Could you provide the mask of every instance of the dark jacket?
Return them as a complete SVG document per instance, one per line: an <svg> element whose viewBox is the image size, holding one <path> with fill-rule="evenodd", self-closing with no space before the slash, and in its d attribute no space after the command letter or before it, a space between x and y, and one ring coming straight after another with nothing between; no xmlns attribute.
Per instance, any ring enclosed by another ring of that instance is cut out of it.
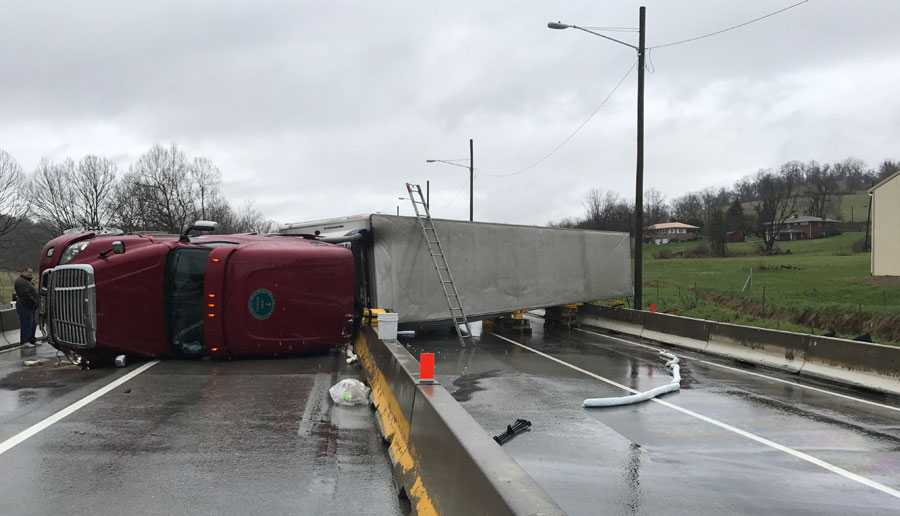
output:
<svg viewBox="0 0 900 516"><path fill-rule="evenodd" d="M21 276L15 280L14 288L17 299L17 306L21 305L23 308L36 309L38 305L38 295L36 289L30 281Z"/></svg>

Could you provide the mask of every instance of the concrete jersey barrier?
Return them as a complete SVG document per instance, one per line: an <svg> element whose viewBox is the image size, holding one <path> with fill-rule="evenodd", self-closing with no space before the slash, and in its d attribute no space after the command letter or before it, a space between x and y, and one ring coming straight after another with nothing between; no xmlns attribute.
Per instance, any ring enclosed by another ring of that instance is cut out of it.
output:
<svg viewBox="0 0 900 516"><path fill-rule="evenodd" d="M900 395L900 347L732 324L651 312L586 305L579 310L579 320L584 324L685 348L779 369L806 376L825 379L887 393Z"/></svg>
<svg viewBox="0 0 900 516"><path fill-rule="evenodd" d="M11 347L19 344L19 324L17 315L15 309L0 310L0 348Z"/></svg>
<svg viewBox="0 0 900 516"><path fill-rule="evenodd" d="M418 362L399 343L380 341L370 327L363 327L356 339L356 351L370 386L380 429L386 440L395 478L410 500L413 513L421 515L443 514L452 515L559 515L565 514L543 490L484 430L441 385L418 384L417 372Z"/></svg>

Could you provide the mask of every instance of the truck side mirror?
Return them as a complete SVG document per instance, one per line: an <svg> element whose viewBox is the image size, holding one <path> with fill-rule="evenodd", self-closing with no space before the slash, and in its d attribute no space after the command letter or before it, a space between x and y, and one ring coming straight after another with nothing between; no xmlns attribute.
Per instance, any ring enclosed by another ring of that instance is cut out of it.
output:
<svg viewBox="0 0 900 516"><path fill-rule="evenodd" d="M192 231L203 232L210 232L214 231L218 224L216 221L199 220L185 228L179 239L182 242L189 242L189 235Z"/></svg>
<svg viewBox="0 0 900 516"><path fill-rule="evenodd" d="M126 246L125 246L124 242L118 240L113 242L112 242L111 246L113 254L124 254L126 250Z"/></svg>

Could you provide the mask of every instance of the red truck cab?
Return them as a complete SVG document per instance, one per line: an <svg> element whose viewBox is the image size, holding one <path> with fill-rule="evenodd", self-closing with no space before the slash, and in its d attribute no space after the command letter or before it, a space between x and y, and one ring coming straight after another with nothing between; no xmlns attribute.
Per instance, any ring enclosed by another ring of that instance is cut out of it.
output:
<svg viewBox="0 0 900 516"><path fill-rule="evenodd" d="M300 237L252 234L191 236L81 232L64 234L46 244L41 254L40 289L42 297L42 314L49 342L59 349L89 358L122 354L150 357L176 356L183 357L207 355L225 357L320 352L347 341L352 331L354 278L352 253L343 247Z"/></svg>

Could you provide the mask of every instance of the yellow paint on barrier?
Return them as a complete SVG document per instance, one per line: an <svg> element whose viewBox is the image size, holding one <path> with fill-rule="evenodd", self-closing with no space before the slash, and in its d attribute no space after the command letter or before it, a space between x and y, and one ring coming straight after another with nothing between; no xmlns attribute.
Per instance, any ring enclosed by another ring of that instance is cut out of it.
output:
<svg viewBox="0 0 900 516"><path fill-rule="evenodd" d="M416 514L423 516L434 516L438 514L423 482L416 469L414 456L408 442L410 431L409 422L402 410L397 399L383 374L376 364L368 348L365 336L359 334L356 341L356 353L368 377L372 398L385 439L389 442L389 453L393 462L401 468L403 482L412 484L405 487Z"/></svg>

